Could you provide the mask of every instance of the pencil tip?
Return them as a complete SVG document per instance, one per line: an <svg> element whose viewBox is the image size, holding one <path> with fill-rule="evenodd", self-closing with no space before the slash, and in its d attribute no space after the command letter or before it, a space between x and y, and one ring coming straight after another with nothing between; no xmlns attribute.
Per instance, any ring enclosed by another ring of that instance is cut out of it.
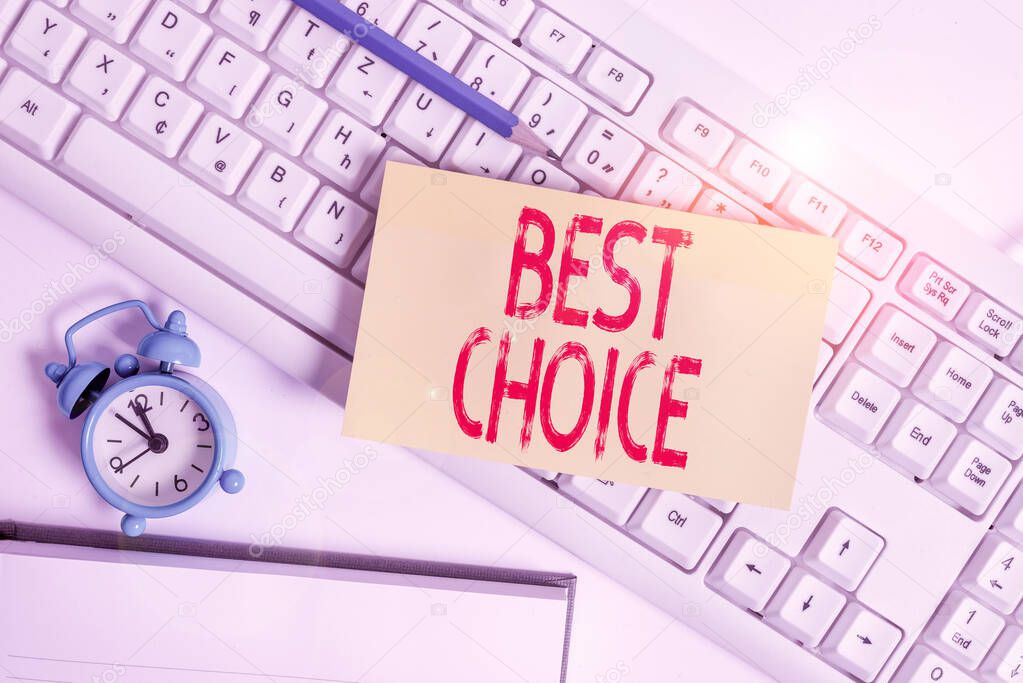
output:
<svg viewBox="0 0 1023 683"><path fill-rule="evenodd" d="M545 156L555 160L560 160L560 158L553 150L549 149L542 139L532 130L527 126L522 125L521 122L514 126L508 140L541 156Z"/></svg>

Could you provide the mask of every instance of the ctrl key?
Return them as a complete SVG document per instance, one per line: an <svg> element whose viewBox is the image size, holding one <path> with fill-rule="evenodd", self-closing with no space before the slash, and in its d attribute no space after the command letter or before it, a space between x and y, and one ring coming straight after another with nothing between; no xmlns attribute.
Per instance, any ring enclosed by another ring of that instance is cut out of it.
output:
<svg viewBox="0 0 1023 683"><path fill-rule="evenodd" d="M826 638L821 648L825 659L837 667L859 679L868 682L873 681L895 649L902 637L901 629L858 603L853 603L847 606Z"/></svg>

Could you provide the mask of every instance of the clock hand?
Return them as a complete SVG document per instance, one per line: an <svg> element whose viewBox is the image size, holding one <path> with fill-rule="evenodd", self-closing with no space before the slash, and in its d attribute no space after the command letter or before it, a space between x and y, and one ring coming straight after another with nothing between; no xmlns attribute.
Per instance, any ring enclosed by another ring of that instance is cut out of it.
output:
<svg viewBox="0 0 1023 683"><path fill-rule="evenodd" d="M139 403L137 398L136 400L132 402L132 408L136 415L141 418L143 424L148 431L148 435L147 438L152 438L156 436L147 414L148 410L149 409L143 408Z"/></svg>
<svg viewBox="0 0 1023 683"><path fill-rule="evenodd" d="M119 468L115 469L115 473L122 473L126 467L134 462L150 451L150 449L148 448L127 462L122 464Z"/></svg>
<svg viewBox="0 0 1023 683"><path fill-rule="evenodd" d="M148 441L151 436L143 431L120 414L115 412L115 417L121 421Z"/></svg>

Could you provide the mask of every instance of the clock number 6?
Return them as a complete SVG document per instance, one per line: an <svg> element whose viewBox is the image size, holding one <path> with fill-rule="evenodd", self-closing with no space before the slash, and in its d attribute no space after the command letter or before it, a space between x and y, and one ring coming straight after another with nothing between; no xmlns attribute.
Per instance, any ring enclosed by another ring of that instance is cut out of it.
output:
<svg viewBox="0 0 1023 683"><path fill-rule="evenodd" d="M176 474L174 480L175 489L179 492L185 492L188 488L188 481L182 478Z"/></svg>
<svg viewBox="0 0 1023 683"><path fill-rule="evenodd" d="M200 421L202 426L198 427L198 431L202 432L210 430L210 425L208 421L205 416L201 413L196 413L193 418L193 422Z"/></svg>

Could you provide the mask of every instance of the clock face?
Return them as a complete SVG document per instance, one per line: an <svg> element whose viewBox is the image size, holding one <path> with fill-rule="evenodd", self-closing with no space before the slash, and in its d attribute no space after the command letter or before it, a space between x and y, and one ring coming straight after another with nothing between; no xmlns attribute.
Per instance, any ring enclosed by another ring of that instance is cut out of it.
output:
<svg viewBox="0 0 1023 683"><path fill-rule="evenodd" d="M93 435L93 455L96 467L103 479L114 492L131 502L147 506L164 506L185 499L197 490L211 472L216 444L216 432L208 417L196 403L178 390L163 386L140 386L114 398L96 420Z"/></svg>

